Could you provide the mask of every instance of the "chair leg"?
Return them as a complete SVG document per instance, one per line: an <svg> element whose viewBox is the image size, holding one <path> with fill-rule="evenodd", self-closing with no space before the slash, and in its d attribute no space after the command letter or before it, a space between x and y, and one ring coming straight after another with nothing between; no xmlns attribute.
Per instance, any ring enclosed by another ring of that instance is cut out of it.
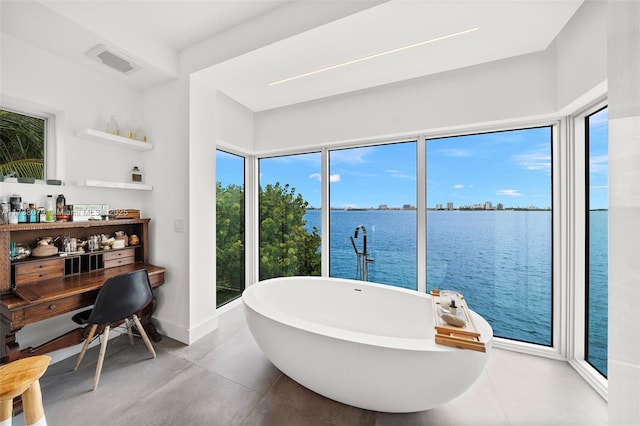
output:
<svg viewBox="0 0 640 426"><path fill-rule="evenodd" d="M95 334L97 328L97 324L92 324L90 328L89 333L85 341L81 351L77 359L74 369L76 372L85 354L87 349Z"/></svg>
<svg viewBox="0 0 640 426"><path fill-rule="evenodd" d="M134 341L132 331L132 326L128 319L125 319L125 323L129 339L131 345L134 345Z"/></svg>
<svg viewBox="0 0 640 426"><path fill-rule="evenodd" d="M155 358L156 354L154 349L149 339L136 314L135 315L134 313L133 318L134 323L139 331L142 338L147 348L152 355L153 358Z"/></svg>
<svg viewBox="0 0 640 426"><path fill-rule="evenodd" d="M110 329L110 325L106 325L103 334L103 338L97 363L95 375L94 380L93 391L97 388L101 372L105 354Z"/></svg>

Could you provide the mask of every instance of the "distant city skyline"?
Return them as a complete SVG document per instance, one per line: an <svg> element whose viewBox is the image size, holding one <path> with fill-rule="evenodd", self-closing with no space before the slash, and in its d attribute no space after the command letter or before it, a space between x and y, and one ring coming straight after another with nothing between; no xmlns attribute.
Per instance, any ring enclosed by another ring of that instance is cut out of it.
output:
<svg viewBox="0 0 640 426"><path fill-rule="evenodd" d="M502 204L505 209L537 207L544 210L552 206L551 126L535 128L427 140L426 182L427 208L434 209L436 205L451 202L457 207L491 202L495 206ZM416 141L409 141L383 145L334 150L329 151L330 207L338 209L377 209L381 204L393 208L417 204L417 190ZM280 183L289 185L309 203L309 207L321 207L321 153L314 153L265 158L259 161L259 176L261 185ZM608 207L606 129L606 110L592 117L590 192L590 209L600 209ZM241 157L218 153L217 179L224 184L244 182Z"/></svg>

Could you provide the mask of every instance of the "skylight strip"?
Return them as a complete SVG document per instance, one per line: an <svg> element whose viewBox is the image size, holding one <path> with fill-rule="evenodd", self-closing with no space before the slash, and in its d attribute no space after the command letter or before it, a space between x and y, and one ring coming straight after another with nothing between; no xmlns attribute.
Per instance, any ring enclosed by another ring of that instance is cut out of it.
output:
<svg viewBox="0 0 640 426"><path fill-rule="evenodd" d="M272 86L305 77L357 63L405 50L417 47L431 43L466 34L477 30L480 28L478 27L473 28L450 34L438 37L424 41L401 47L385 51L364 57L316 70L294 76L277 81L269 83L268 86Z"/></svg>

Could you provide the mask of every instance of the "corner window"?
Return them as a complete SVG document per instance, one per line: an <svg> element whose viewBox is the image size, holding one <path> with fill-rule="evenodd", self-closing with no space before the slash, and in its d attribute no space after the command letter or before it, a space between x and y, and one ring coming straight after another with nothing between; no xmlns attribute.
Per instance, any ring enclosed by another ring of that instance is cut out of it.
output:
<svg viewBox="0 0 640 426"><path fill-rule="evenodd" d="M218 307L241 296L245 288L245 187L244 183L245 165L244 157L217 150L216 155L216 303Z"/></svg>
<svg viewBox="0 0 640 426"><path fill-rule="evenodd" d="M24 114L6 109L0 109L0 174L4 177L45 179L45 159L47 132L47 118Z"/></svg>
<svg viewBox="0 0 640 426"><path fill-rule="evenodd" d="M587 155L586 172L586 237L586 313L585 360L606 378L607 376L608 325L608 111L606 107L587 116L585 122L586 148Z"/></svg>

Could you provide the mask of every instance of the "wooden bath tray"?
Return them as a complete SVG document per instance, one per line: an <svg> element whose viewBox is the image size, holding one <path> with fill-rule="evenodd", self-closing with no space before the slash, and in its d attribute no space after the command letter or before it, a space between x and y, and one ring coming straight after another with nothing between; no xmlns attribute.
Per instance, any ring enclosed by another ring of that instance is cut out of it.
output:
<svg viewBox="0 0 640 426"><path fill-rule="evenodd" d="M486 352L485 344L480 339L481 334L479 333L468 308L463 295L457 292L457 297L460 301L458 309L463 311L466 322L465 326L459 327L450 325L442 319L442 312L440 308L440 290L433 289L431 291L435 330L435 343L457 348Z"/></svg>

